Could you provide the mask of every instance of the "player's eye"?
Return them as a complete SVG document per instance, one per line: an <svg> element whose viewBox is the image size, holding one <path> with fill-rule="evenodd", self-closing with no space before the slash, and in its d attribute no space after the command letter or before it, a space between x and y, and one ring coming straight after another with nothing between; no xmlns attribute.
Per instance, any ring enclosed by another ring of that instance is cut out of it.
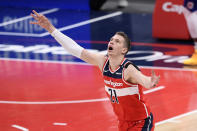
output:
<svg viewBox="0 0 197 131"><path fill-rule="evenodd" d="M119 43L120 42L117 38L116 41L116 43Z"/></svg>

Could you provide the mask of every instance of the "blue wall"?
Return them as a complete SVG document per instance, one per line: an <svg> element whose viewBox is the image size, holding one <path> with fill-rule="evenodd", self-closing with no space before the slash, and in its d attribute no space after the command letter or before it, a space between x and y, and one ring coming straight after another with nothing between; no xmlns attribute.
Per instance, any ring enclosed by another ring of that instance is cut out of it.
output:
<svg viewBox="0 0 197 131"><path fill-rule="evenodd" d="M19 7L23 7L40 8L59 8L66 9L83 10L89 10L89 0L1 0L0 5L1 6L6 6Z"/></svg>

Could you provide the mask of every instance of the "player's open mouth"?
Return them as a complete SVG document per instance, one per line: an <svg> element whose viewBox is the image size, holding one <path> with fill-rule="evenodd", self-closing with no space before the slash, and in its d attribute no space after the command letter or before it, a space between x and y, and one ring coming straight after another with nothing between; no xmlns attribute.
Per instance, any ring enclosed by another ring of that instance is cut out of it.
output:
<svg viewBox="0 0 197 131"><path fill-rule="evenodd" d="M113 48L111 47L109 47L108 50L113 50Z"/></svg>

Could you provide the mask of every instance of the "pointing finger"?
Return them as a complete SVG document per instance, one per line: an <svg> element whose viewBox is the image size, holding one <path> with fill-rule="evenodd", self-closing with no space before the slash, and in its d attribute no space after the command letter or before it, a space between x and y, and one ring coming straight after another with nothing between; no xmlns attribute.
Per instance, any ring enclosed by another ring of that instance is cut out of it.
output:
<svg viewBox="0 0 197 131"><path fill-rule="evenodd" d="M36 16L40 17L38 16L40 16L39 13L37 13L34 9L33 12Z"/></svg>

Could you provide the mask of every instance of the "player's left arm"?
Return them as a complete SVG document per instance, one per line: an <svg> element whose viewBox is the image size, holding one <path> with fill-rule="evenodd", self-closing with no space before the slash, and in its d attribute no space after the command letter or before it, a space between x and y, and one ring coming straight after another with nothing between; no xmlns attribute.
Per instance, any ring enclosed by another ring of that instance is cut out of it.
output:
<svg viewBox="0 0 197 131"><path fill-rule="evenodd" d="M126 70L127 79L126 79L127 81L132 83L139 84L148 89L155 87L158 83L160 78L160 76L156 76L155 72L154 71L153 69L152 72L151 76L147 76L143 74L139 71L132 65L129 65Z"/></svg>

